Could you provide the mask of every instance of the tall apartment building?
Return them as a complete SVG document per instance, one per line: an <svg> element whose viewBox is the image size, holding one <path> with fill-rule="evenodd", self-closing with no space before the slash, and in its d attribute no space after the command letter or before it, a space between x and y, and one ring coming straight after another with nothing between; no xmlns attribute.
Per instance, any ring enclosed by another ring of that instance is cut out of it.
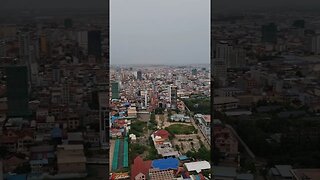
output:
<svg viewBox="0 0 320 180"><path fill-rule="evenodd" d="M119 82L112 82L111 85L112 99L119 99L120 98L120 94L118 93L120 93L120 89Z"/></svg>
<svg viewBox="0 0 320 180"><path fill-rule="evenodd" d="M261 40L262 42L271 43L277 43L277 25L273 23L268 23L270 24L264 25L262 26L261 31L262 37L261 35Z"/></svg>
<svg viewBox="0 0 320 180"><path fill-rule="evenodd" d="M92 55L93 56L97 59L100 59L102 54L101 35L101 31L95 30L91 30L93 31L88 31L88 55Z"/></svg>
<svg viewBox="0 0 320 180"><path fill-rule="evenodd" d="M169 91L170 105L172 109L176 109L177 107L177 86L169 86Z"/></svg>
<svg viewBox="0 0 320 180"><path fill-rule="evenodd" d="M6 67L7 85L8 110L8 115L14 117L24 116L28 116L29 114L29 110L28 105L29 101L28 92L29 94L28 88L29 90L28 83L28 76L27 67L25 66L8 66L10 67Z"/></svg>

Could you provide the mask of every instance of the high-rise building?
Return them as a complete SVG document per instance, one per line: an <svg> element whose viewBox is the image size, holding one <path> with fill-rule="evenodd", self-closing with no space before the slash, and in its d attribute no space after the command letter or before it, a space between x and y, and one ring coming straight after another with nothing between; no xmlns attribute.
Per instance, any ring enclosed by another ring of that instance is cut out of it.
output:
<svg viewBox="0 0 320 180"><path fill-rule="evenodd" d="M219 41L216 45L215 58L218 59L224 59L226 64L227 68L239 68L244 66L245 64L245 51L243 48L231 45L229 42L225 41Z"/></svg>
<svg viewBox="0 0 320 180"><path fill-rule="evenodd" d="M119 99L120 97L120 89L119 82L112 82L111 85L112 99Z"/></svg>
<svg viewBox="0 0 320 180"><path fill-rule="evenodd" d="M77 32L77 39L76 37L79 47L81 47L83 49L85 54L89 53L88 52L88 32L86 31L81 31Z"/></svg>
<svg viewBox="0 0 320 180"><path fill-rule="evenodd" d="M30 34L29 32L20 32L19 37L19 53L20 59L22 63L27 63L29 59L30 51L30 47L31 43Z"/></svg>
<svg viewBox="0 0 320 180"><path fill-rule="evenodd" d="M144 99L145 104L145 108L149 107L148 106L148 92L146 91L145 90L144 97L145 101Z"/></svg>
<svg viewBox="0 0 320 180"><path fill-rule="evenodd" d="M192 75L197 75L197 69L192 69Z"/></svg>
<svg viewBox="0 0 320 180"><path fill-rule="evenodd" d="M52 70L52 72L53 78L52 78L54 82L60 83L61 77L61 72L60 68L56 65L53 65Z"/></svg>
<svg viewBox="0 0 320 180"><path fill-rule="evenodd" d="M6 42L4 41L0 41L0 57L5 57L6 55Z"/></svg>
<svg viewBox="0 0 320 180"><path fill-rule="evenodd" d="M233 47L231 57L228 63L228 67L231 68L241 68L245 66L246 65L246 61L245 57L246 59L246 54L244 49L239 47Z"/></svg>
<svg viewBox="0 0 320 180"><path fill-rule="evenodd" d="M92 55L93 56L97 59L100 59L101 57L101 52L102 54L101 47L101 31L95 30L91 30L93 31L88 31L88 55Z"/></svg>
<svg viewBox="0 0 320 180"><path fill-rule="evenodd" d="M261 30L262 32L262 42L273 43L277 43L277 28L276 24L272 23L270 23L266 25L263 25Z"/></svg>
<svg viewBox="0 0 320 180"><path fill-rule="evenodd" d="M72 19L68 18L64 20L64 24L65 28L72 28L73 27L73 23Z"/></svg>
<svg viewBox="0 0 320 180"><path fill-rule="evenodd" d="M233 48L231 44L228 43L230 42L224 41L219 41L216 45L215 58L219 59L223 59L225 62L227 66L227 68L230 63L231 65L231 60L232 56Z"/></svg>
<svg viewBox="0 0 320 180"><path fill-rule="evenodd" d="M28 76L27 67L25 66L8 66L10 67L6 67L7 85L8 110L8 116L11 117L25 117L30 115L29 112L29 108L28 106L29 100L28 93L29 95L28 88L29 90L28 83Z"/></svg>
<svg viewBox="0 0 320 180"><path fill-rule="evenodd" d="M320 34L319 32L317 33L316 34L312 36L311 41L311 52L317 55L319 55L320 53Z"/></svg>
<svg viewBox="0 0 320 180"><path fill-rule="evenodd" d="M176 109L177 105L177 86L169 86L169 90L170 102L171 109Z"/></svg>
<svg viewBox="0 0 320 180"><path fill-rule="evenodd" d="M40 37L40 50L41 54L46 55L48 54L48 47L47 38L45 34L41 34Z"/></svg>
<svg viewBox="0 0 320 180"><path fill-rule="evenodd" d="M213 59L212 65L213 67L213 75L214 81L223 86L226 82L227 78L227 68L226 61L223 59Z"/></svg>
<svg viewBox="0 0 320 180"><path fill-rule="evenodd" d="M137 78L138 80L142 80L142 72L141 71L137 71Z"/></svg>

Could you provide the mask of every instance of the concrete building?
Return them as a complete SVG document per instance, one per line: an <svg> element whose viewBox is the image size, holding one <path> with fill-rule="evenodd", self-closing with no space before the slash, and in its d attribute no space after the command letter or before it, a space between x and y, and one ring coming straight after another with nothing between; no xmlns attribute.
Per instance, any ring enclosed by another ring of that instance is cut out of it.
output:
<svg viewBox="0 0 320 180"><path fill-rule="evenodd" d="M173 179L174 177L174 171L172 170L162 170L154 169L150 169L149 172L149 179L152 180L156 180Z"/></svg>
<svg viewBox="0 0 320 180"><path fill-rule="evenodd" d="M211 116L209 115L196 114L194 117L195 117L195 121L196 119L198 123L198 127L199 126L202 133L207 139L208 137L208 141L210 142L211 136Z"/></svg>
<svg viewBox="0 0 320 180"><path fill-rule="evenodd" d="M170 117L171 121L182 122L191 122L190 119L190 117L188 116L183 115L185 114L175 114Z"/></svg>
<svg viewBox="0 0 320 180"><path fill-rule="evenodd" d="M194 172L194 171L198 173L199 173L203 170L210 170L211 167L209 162L207 161L196 161L198 162L193 162L185 163L184 165L186 169L190 172Z"/></svg>
<svg viewBox="0 0 320 180"><path fill-rule="evenodd" d="M269 170L268 175L269 178L275 180L288 180L288 179L292 180L293 178L293 174L291 173L292 171L292 166L290 165L275 165L274 167Z"/></svg>
<svg viewBox="0 0 320 180"><path fill-rule="evenodd" d="M214 100L214 104L213 102L214 109L218 111L222 111L236 109L238 108L239 100L239 99L232 97L215 97Z"/></svg>
<svg viewBox="0 0 320 180"><path fill-rule="evenodd" d="M226 85L227 75L227 65L225 60L221 58L216 58L215 60L214 58L212 64L214 68L213 69L213 77L214 81L218 83L220 86L224 86Z"/></svg>
<svg viewBox="0 0 320 180"><path fill-rule="evenodd" d="M83 145L58 145L57 150L57 159L58 173L64 174L67 173L85 173L86 171L86 158L84 154L84 149Z"/></svg>

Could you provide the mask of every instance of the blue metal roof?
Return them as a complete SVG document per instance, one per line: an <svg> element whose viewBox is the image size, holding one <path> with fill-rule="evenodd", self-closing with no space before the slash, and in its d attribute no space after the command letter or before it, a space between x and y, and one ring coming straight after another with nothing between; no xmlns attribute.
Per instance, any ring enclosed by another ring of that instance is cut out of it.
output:
<svg viewBox="0 0 320 180"><path fill-rule="evenodd" d="M27 180L27 175L23 174L21 175L9 175L7 176L7 180Z"/></svg>
<svg viewBox="0 0 320 180"><path fill-rule="evenodd" d="M62 136L62 130L60 128L56 127L54 128L53 128L51 132L51 136L54 138L61 138Z"/></svg>
<svg viewBox="0 0 320 180"><path fill-rule="evenodd" d="M165 159L161 159L153 160L152 162L152 166L153 168L157 168L161 170L176 169L178 168L179 163L178 159L174 158L167 158Z"/></svg>

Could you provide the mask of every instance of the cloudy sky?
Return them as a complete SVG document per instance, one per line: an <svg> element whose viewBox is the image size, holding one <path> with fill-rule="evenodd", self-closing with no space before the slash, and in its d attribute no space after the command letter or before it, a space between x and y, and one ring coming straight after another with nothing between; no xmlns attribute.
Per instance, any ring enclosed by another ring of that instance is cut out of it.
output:
<svg viewBox="0 0 320 180"><path fill-rule="evenodd" d="M111 64L185 64L210 63L209 58L210 16L210 4L209 0L110 0L110 58Z"/></svg>

